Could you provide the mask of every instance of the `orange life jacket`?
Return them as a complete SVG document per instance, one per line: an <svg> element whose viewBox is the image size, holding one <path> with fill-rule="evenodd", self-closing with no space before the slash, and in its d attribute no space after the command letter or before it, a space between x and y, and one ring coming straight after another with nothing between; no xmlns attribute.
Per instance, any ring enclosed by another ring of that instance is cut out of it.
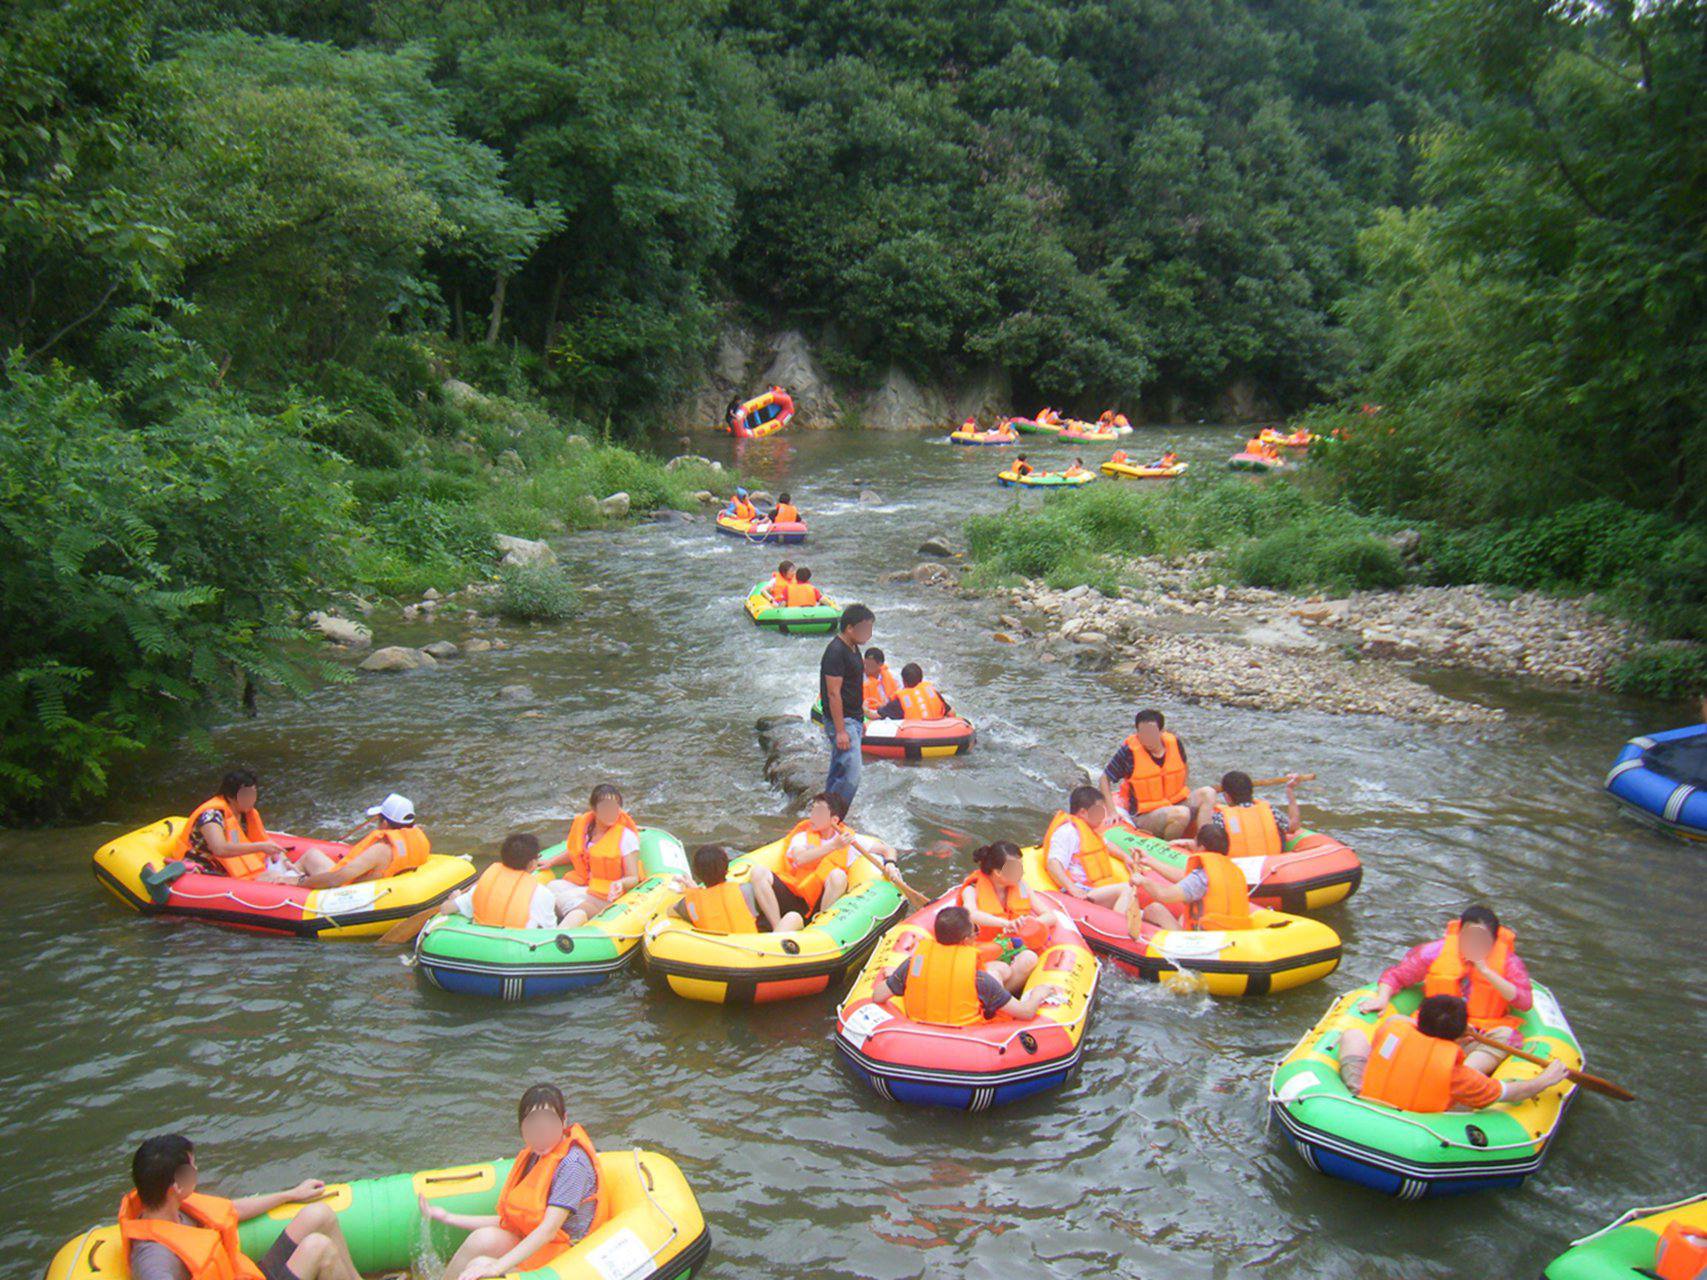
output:
<svg viewBox="0 0 1707 1280"><path fill-rule="evenodd" d="M896 696L901 704L904 718L910 720L932 720L944 718L948 713L947 704L930 682L921 680L916 686L902 688Z"/></svg>
<svg viewBox="0 0 1707 1280"><path fill-rule="evenodd" d="M1698 1280L1707 1275L1707 1233L1700 1228L1691 1228L1678 1218L1667 1223L1656 1246L1654 1270L1659 1280Z"/></svg>
<svg viewBox="0 0 1707 1280"><path fill-rule="evenodd" d="M867 709L875 710L897 696L900 690L899 683L886 664L882 664L877 676L864 676L864 703Z"/></svg>
<svg viewBox="0 0 1707 1280"><path fill-rule="evenodd" d="M1022 460L1016 461L1012 468L1012 473L1017 476L1031 475L1034 469L1032 465L1028 462Z"/></svg>
<svg viewBox="0 0 1707 1280"><path fill-rule="evenodd" d="M786 852L796 836L804 833L809 847L817 848L829 837L814 830L808 819L802 819L784 837L784 853L776 876L815 911L821 897L825 881L832 870L838 869L847 870L852 857L857 856L851 846L820 858L808 868L798 870L792 867ZM839 824L831 836L844 829Z"/></svg>
<svg viewBox="0 0 1707 1280"><path fill-rule="evenodd" d="M244 842L254 843L266 840L268 836L258 809L253 809L239 818L231 803L221 796L215 796L195 809L169 848L168 857L181 859L190 852L192 835L200 818L209 811L222 813L224 830L228 840L240 839ZM251 852L221 858L206 850L204 856L219 867L226 875L238 878L251 878L266 870L267 860L264 854Z"/></svg>
<svg viewBox="0 0 1707 1280"><path fill-rule="evenodd" d="M1065 811L1059 811L1054 817L1046 830L1042 842L1046 860L1051 839L1062 824L1071 823L1076 827L1081 841L1075 859L1084 871L1088 882L1093 887L1124 882L1129 878L1123 860L1086 821Z"/></svg>
<svg viewBox="0 0 1707 1280"><path fill-rule="evenodd" d="M971 888L975 890L977 908L980 912L1012 921L1033 913L1034 908L1029 889L1022 883L1009 887L1000 885L984 871L978 869L962 881L962 889ZM1024 945L1035 951L1040 951L1047 941L1047 929L1039 922L1033 921L1021 929L1001 929L987 925L979 927L977 937L980 942L990 942L1002 936L1017 936Z"/></svg>
<svg viewBox="0 0 1707 1280"><path fill-rule="evenodd" d="M772 518L774 522L785 523L798 523L800 519L798 508L794 504L788 503L778 503Z"/></svg>
<svg viewBox="0 0 1707 1280"><path fill-rule="evenodd" d="M1118 464L1125 463L1128 456L1125 450L1117 450L1111 455L1110 462Z"/></svg>
<svg viewBox="0 0 1707 1280"><path fill-rule="evenodd" d="M352 846L336 865L343 865L382 841L389 845L392 855L390 861L366 878L375 879L393 876L424 865L430 853L430 842L425 832L416 826L372 831Z"/></svg>
<svg viewBox="0 0 1707 1280"><path fill-rule="evenodd" d="M1480 1030L1495 1026L1517 1026L1522 1020L1508 1013L1508 1003L1477 969L1471 968L1462 959L1459 943L1460 921L1454 920L1447 927L1440 952L1425 975L1423 988L1425 996L1442 995L1463 996L1463 978L1469 977L1468 1014L1471 1025ZM1502 975L1515 944L1515 935L1510 929L1501 927L1487 961L1489 967Z"/></svg>
<svg viewBox="0 0 1707 1280"><path fill-rule="evenodd" d="M725 881L717 885L705 887L696 886L687 890L684 896L684 903L695 928L707 932L721 934L750 934L758 932L756 922L739 887Z"/></svg>
<svg viewBox="0 0 1707 1280"><path fill-rule="evenodd" d="M592 1164L595 1176L594 1191L587 1197L595 1206L589 1235L610 1218L611 1208L603 1177L599 1172L596 1152L583 1128L576 1123L570 1127L552 1150L540 1156L524 1174L523 1169L531 1148L524 1147L515 1159L497 1204L497 1214L501 1225L519 1237L525 1237L540 1225L547 1210L551 1185L557 1169L573 1148L581 1149ZM542 1247L514 1269L520 1273L544 1266L573 1243L567 1232L560 1228Z"/></svg>
<svg viewBox="0 0 1707 1280"><path fill-rule="evenodd" d="M1210 851L1198 851L1187 857L1187 872L1201 868L1209 881L1204 897L1198 902L1190 904L1189 916L1192 927L1203 930L1238 930L1251 928L1251 913L1245 877L1226 855Z"/></svg>
<svg viewBox="0 0 1707 1280"><path fill-rule="evenodd" d="M1424 1035L1409 1018L1392 1014L1376 1027L1360 1096L1407 1111L1435 1113L1447 1111L1451 1104L1452 1072L1463 1054L1456 1042Z"/></svg>
<svg viewBox="0 0 1707 1280"><path fill-rule="evenodd" d="M902 1001L903 1012L914 1021L953 1026L971 1025L985 1020L977 991L977 976L980 966L980 953L973 944L944 945L927 936L919 939L909 965Z"/></svg>
<svg viewBox="0 0 1707 1280"><path fill-rule="evenodd" d="M1130 425L1128 418L1122 413L1117 413L1113 419L1115 427L1125 427Z"/></svg>
<svg viewBox="0 0 1707 1280"><path fill-rule="evenodd" d="M133 1190L122 1199L118 1219L121 1238L128 1246L141 1241L151 1241L165 1246L185 1265L191 1280L263 1280L260 1268L240 1251L237 1216L231 1201L197 1193L182 1198L181 1211L199 1225L190 1225L142 1217L143 1208L138 1194Z"/></svg>
<svg viewBox="0 0 1707 1280"><path fill-rule="evenodd" d="M475 924L503 928L527 928L530 921L530 909L534 892L542 883L531 873L510 868L500 863L494 863L483 871L475 885L472 903L472 917Z"/></svg>
<svg viewBox="0 0 1707 1280"><path fill-rule="evenodd" d="M1164 756L1159 765L1134 733L1124 741L1132 756L1132 772L1124 785L1128 810L1139 816L1161 807L1183 803L1189 797L1187 765L1176 735L1163 730Z"/></svg>
<svg viewBox="0 0 1707 1280"><path fill-rule="evenodd" d="M793 581L778 572L773 574L773 578L768 588L767 592L776 603L782 604L786 601L788 589Z"/></svg>
<svg viewBox="0 0 1707 1280"><path fill-rule="evenodd" d="M757 517L756 509L752 504L744 499L735 499L733 504L732 514L735 519L751 521Z"/></svg>
<svg viewBox="0 0 1707 1280"><path fill-rule="evenodd" d="M588 847L588 834L594 821L594 813L589 810L579 814L572 824L566 843L566 853L547 865L558 865L566 859L571 863L571 870L565 877L574 883L587 886L594 895L608 898L612 885L626 874L621 849L621 838L624 831L633 832L637 838L640 830L626 811L622 811L617 822Z"/></svg>
<svg viewBox="0 0 1707 1280"><path fill-rule="evenodd" d="M1271 806L1265 801L1257 800L1246 806L1215 805L1215 812L1221 816L1229 841L1228 857L1275 857L1283 851L1275 815Z"/></svg>
<svg viewBox="0 0 1707 1280"><path fill-rule="evenodd" d="M803 608L815 606L820 603L822 596L818 588L810 583L789 583L786 596L787 607L796 608Z"/></svg>

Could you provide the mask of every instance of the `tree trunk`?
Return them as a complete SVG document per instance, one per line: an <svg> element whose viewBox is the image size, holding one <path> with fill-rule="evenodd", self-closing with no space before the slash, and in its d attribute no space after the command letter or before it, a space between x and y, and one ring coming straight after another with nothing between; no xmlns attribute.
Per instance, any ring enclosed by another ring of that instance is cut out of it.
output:
<svg viewBox="0 0 1707 1280"><path fill-rule="evenodd" d="M452 299L453 321L453 331L455 338L459 343L466 340L465 319L463 301L461 292L459 287L453 291Z"/></svg>
<svg viewBox="0 0 1707 1280"><path fill-rule="evenodd" d="M561 299L566 282L566 272L559 268L555 274L548 309L548 315L543 337L542 354L548 355L554 342Z"/></svg>
<svg viewBox="0 0 1707 1280"><path fill-rule="evenodd" d="M496 273L489 322L485 341L489 345L495 345L500 335L508 277L506 272L501 271Z"/></svg>

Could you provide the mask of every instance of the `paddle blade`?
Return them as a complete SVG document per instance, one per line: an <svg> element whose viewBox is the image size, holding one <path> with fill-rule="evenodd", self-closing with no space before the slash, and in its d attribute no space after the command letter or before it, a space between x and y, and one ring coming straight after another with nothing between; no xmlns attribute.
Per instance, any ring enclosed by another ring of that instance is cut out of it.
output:
<svg viewBox="0 0 1707 1280"><path fill-rule="evenodd" d="M437 914L437 909L433 908L416 914L396 923L380 936L379 942L389 944L405 944L413 941L430 920Z"/></svg>

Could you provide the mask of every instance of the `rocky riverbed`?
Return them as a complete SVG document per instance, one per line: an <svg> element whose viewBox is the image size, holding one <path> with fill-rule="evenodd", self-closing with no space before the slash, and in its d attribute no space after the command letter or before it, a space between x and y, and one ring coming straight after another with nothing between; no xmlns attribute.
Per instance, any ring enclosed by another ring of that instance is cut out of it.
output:
<svg viewBox="0 0 1707 1280"><path fill-rule="evenodd" d="M1632 644L1633 628L1596 610L1591 601L1478 587L1415 587L1334 598L1310 597L1216 582L1211 557L1202 555L1175 562L1134 561L1129 575L1143 585L1124 587L1118 599L1081 587L1058 591L1035 583L1004 593L1009 601L994 638L1001 642L1037 644L1042 662L1064 662L1157 680L1190 697L1271 710L1305 707L1337 713L1376 714L1432 723L1472 723L1500 718L1500 710L1445 695L1415 678L1419 667L1454 668L1575 685L1595 684Z"/></svg>

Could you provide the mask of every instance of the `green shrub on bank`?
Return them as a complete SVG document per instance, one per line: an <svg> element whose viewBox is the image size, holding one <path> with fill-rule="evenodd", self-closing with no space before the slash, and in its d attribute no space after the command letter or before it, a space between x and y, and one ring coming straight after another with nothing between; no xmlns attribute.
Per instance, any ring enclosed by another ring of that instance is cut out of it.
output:
<svg viewBox="0 0 1707 1280"><path fill-rule="evenodd" d="M500 592L497 598L497 612L505 618L524 621L546 621L563 620L574 616L580 609L580 598L560 567L555 564L506 565L499 573Z"/></svg>
<svg viewBox="0 0 1707 1280"><path fill-rule="evenodd" d="M1235 576L1248 585L1286 591L1317 589L1339 593L1361 590L1390 589L1401 585L1405 577L1398 552L1391 544L1368 532L1353 528L1342 530L1311 521L1290 526L1241 545L1231 556L1230 564Z"/></svg>
<svg viewBox="0 0 1707 1280"><path fill-rule="evenodd" d="M1671 701L1691 701L1707 696L1707 644L1673 643L1644 646L1608 672L1609 683L1617 692Z"/></svg>

